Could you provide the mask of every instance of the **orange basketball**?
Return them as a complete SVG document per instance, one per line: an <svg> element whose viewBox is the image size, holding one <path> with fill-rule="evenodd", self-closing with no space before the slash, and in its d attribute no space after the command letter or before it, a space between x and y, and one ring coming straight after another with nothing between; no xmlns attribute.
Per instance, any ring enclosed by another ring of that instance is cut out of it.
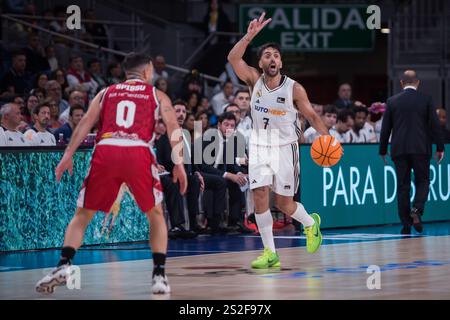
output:
<svg viewBox="0 0 450 320"><path fill-rule="evenodd" d="M315 139L311 146L311 156L314 162L320 166L325 167L329 167L333 166L337 164L341 158L343 154L343 150L340 142L333 137L334 136L326 135L325 136L321 136Z"/></svg>

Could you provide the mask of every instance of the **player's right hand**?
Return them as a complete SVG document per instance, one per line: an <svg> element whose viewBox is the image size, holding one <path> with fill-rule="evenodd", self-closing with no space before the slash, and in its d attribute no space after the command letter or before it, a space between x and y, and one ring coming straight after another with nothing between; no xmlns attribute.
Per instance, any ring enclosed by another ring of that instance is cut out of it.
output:
<svg viewBox="0 0 450 320"><path fill-rule="evenodd" d="M73 173L73 164L72 157L67 155L68 154L64 154L63 158L61 160L55 170L55 173L57 182L59 182L60 181L62 176L66 170L68 170L71 176Z"/></svg>
<svg viewBox="0 0 450 320"><path fill-rule="evenodd" d="M173 176L173 182L175 183L179 183L180 190L181 196L185 194L187 190L187 178L183 163L174 166L172 174Z"/></svg>
<svg viewBox="0 0 450 320"><path fill-rule="evenodd" d="M255 19L251 21L249 25L247 30L247 34L250 38L249 40L253 39L267 24L271 22L272 19L270 18L264 21L265 13L264 11L259 18L260 19Z"/></svg>

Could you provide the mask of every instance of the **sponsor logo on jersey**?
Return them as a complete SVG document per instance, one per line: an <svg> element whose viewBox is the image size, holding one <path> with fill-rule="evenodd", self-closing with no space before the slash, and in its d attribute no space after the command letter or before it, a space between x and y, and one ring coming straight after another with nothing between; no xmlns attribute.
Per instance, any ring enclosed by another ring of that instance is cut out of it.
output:
<svg viewBox="0 0 450 320"><path fill-rule="evenodd" d="M256 93L256 97L259 98L263 95L262 94L261 90L258 90Z"/></svg>
<svg viewBox="0 0 450 320"><path fill-rule="evenodd" d="M276 116L284 116L288 113L285 110L281 110L272 108L268 108L262 107L258 105L255 105L254 110L255 108L255 112L256 111L264 113L269 114Z"/></svg>
<svg viewBox="0 0 450 320"><path fill-rule="evenodd" d="M285 102L285 98L283 97L277 97L277 103L279 103L284 104Z"/></svg>
<svg viewBox="0 0 450 320"><path fill-rule="evenodd" d="M291 186L289 185L285 185L284 188L286 190L290 190L291 188Z"/></svg>

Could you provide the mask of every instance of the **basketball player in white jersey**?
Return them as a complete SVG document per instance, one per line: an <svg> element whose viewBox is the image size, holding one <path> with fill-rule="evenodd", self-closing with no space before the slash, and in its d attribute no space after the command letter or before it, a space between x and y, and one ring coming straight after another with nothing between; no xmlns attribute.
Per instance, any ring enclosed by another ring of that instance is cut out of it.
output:
<svg viewBox="0 0 450 320"><path fill-rule="evenodd" d="M273 221L269 206L269 186L275 194L276 206L284 213L303 224L307 240L307 251L313 253L317 251L323 239L320 230L320 217L316 213L309 215L301 203L295 202L293 198L299 184L299 158L298 139L301 132L297 122L297 115L299 111L321 135L330 135L321 119L313 109L309 101L304 88L298 83L279 73L282 66L281 53L279 47L275 44L267 44L262 46L258 53L259 61L259 67L263 71L262 75L254 68L249 66L243 59L246 48L255 36L269 23L271 19L264 20L265 12L258 19L254 19L249 25L247 33L234 47L228 55L228 60L239 78L250 86L252 92L251 105L251 115L253 122L249 151L249 174L250 186L253 192L256 214L256 220L265 250L262 255L252 262L252 268L259 269L282 266L275 248L272 228Z"/></svg>

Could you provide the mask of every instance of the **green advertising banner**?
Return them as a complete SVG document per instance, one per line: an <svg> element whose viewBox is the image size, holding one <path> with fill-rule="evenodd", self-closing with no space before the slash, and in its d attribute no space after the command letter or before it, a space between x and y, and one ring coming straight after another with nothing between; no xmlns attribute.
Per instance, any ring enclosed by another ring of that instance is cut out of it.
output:
<svg viewBox="0 0 450 320"><path fill-rule="evenodd" d="M329 168L322 168L313 162L310 155L310 145L301 145L301 201L309 212L317 212L322 216L322 227L336 227L363 226L396 223L400 223L397 211L397 201L396 192L397 184L394 165L390 159L389 163L386 167L378 153L378 145L344 145L344 156L336 166ZM430 165L430 191L423 218L424 221L431 221L450 220L450 160L448 156L438 166L433 159ZM412 184L412 200L415 193L414 185Z"/></svg>
<svg viewBox="0 0 450 320"><path fill-rule="evenodd" d="M367 28L366 23L369 16L366 12L368 6L360 5L300 5L278 4L247 4L240 6L239 16L240 32L245 33L251 20L259 17L262 12L266 12L266 17L272 18L271 23L265 27L255 39L253 43L256 47L268 42L278 42L284 51L309 51L313 52L330 51L371 51L374 47L375 32Z"/></svg>

